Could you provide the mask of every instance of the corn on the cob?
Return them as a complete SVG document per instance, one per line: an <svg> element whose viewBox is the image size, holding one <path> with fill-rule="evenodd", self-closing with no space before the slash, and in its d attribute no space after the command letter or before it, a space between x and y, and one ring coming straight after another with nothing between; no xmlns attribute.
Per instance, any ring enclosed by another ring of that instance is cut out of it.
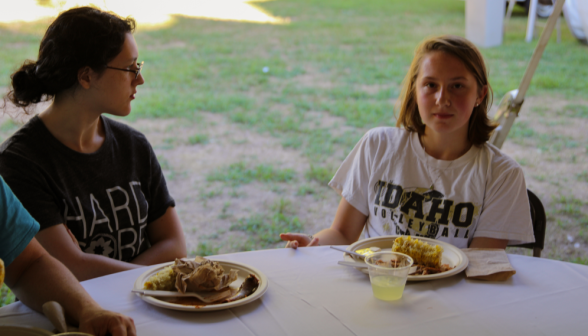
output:
<svg viewBox="0 0 588 336"><path fill-rule="evenodd" d="M175 291L176 273L172 269L172 268L168 266L163 269L152 276L144 283L144 289L155 290L160 290Z"/></svg>
<svg viewBox="0 0 588 336"><path fill-rule="evenodd" d="M401 236L395 239L392 249L393 252L398 252L406 254L413 258L415 265L419 264L425 266L439 268L441 265L443 248L437 245L433 246L421 241L414 239L409 236Z"/></svg>

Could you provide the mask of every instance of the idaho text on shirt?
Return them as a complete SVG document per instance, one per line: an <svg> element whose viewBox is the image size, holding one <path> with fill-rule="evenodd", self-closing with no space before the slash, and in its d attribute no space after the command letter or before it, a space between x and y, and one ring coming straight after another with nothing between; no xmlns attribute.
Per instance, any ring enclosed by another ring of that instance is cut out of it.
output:
<svg viewBox="0 0 588 336"><path fill-rule="evenodd" d="M470 228L479 215L480 207L471 202L456 202L445 197L442 193L436 190L425 188L407 188L388 182L378 181L375 186L376 196L371 215L382 218L384 230L387 234L392 234L391 222L395 228L394 234L419 236L431 238L449 237L469 239Z"/></svg>

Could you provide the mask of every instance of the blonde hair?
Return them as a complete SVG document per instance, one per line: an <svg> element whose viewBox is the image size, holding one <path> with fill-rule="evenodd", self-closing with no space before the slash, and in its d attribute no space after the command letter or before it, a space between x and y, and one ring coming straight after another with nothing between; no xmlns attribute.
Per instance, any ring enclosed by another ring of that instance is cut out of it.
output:
<svg viewBox="0 0 588 336"><path fill-rule="evenodd" d="M479 105L475 107L469 121L467 138L473 145L481 145L489 139L496 126L487 116L488 107L492 104L493 93L489 83L485 64L482 56L478 49L468 40L459 36L445 35L427 39L416 48L415 55L408 72L404 80L397 107L399 113L396 127L403 127L409 131L424 135L425 127L420 117L416 99L416 83L420 70L423 58L430 53L436 51L442 51L460 59L474 77L480 91L484 86L488 86L488 93Z"/></svg>

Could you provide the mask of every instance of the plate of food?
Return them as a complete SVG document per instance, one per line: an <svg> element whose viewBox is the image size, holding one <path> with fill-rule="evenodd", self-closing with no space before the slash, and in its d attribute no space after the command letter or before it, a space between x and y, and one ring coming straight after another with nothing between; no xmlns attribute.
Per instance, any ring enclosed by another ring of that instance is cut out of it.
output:
<svg viewBox="0 0 588 336"><path fill-rule="evenodd" d="M256 268L237 262L197 257L193 260L185 259L176 259L176 261L160 265L147 271L137 278L132 291L148 303L160 307L176 310L200 312L220 310L232 308L247 304L260 298L267 290L269 282L266 276Z"/></svg>
<svg viewBox="0 0 588 336"><path fill-rule="evenodd" d="M376 251L394 251L407 254L413 258L415 266L419 266L416 273L408 275L408 281L423 281L443 278L452 276L459 273L467 268L469 261L465 253L458 248L446 242L428 238L421 237L399 236L380 236L361 240L349 246L346 250L351 251L364 255L372 253ZM344 261L365 262L361 258L344 254ZM369 274L367 268L358 269L367 274Z"/></svg>

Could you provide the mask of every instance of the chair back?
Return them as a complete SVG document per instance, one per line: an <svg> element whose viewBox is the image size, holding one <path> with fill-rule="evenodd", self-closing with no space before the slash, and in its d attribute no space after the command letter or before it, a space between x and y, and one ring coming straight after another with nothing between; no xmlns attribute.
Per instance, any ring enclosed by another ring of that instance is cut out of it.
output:
<svg viewBox="0 0 588 336"><path fill-rule="evenodd" d="M533 249L533 257L540 257L544 246L545 235L546 229L546 216L544 208L539 198L531 191L527 189L530 206L530 210L533 227L535 242L531 243L515 245L508 245L514 247L521 247L526 248Z"/></svg>

